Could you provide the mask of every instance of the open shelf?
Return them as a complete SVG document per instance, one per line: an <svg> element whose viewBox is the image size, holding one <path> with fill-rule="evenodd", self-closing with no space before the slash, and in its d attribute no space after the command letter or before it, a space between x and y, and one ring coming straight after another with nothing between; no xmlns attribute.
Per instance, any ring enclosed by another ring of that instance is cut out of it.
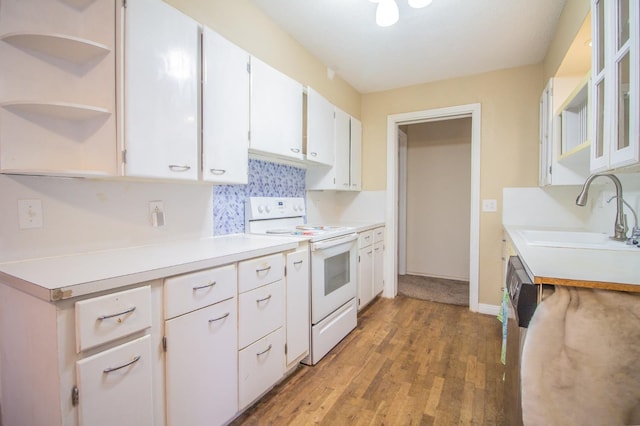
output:
<svg viewBox="0 0 640 426"><path fill-rule="evenodd" d="M60 102L44 102L22 101L9 102L1 103L0 106L8 110L20 112L34 113L52 118L76 121L81 121L111 115L110 111L104 108L94 106Z"/></svg>
<svg viewBox="0 0 640 426"><path fill-rule="evenodd" d="M559 163L571 168L584 168L586 165L588 168L590 157L590 142L588 140L578 145L571 150L561 155L558 159Z"/></svg>
<svg viewBox="0 0 640 426"><path fill-rule="evenodd" d="M101 56L108 54L111 50L108 46L85 39L58 34L36 33L10 33L0 36L0 39L17 47L30 49L78 64L86 63Z"/></svg>

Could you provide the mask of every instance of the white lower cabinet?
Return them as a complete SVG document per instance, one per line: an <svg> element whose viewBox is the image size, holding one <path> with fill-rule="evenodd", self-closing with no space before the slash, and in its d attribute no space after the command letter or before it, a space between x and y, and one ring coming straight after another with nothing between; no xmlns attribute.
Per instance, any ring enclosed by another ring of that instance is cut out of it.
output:
<svg viewBox="0 0 640 426"><path fill-rule="evenodd" d="M384 227L379 227L372 230L365 231L360 233L358 243L359 247L358 268L358 309L360 310L369 304L376 296L382 292L384 284L383 277L384 247Z"/></svg>
<svg viewBox="0 0 640 426"><path fill-rule="evenodd" d="M151 341L150 335L140 338L81 360L76 363L78 389L82 396L81 404L79 404L79 424L91 426L104 425L128 425L132 426L153 424L152 372Z"/></svg>
<svg viewBox="0 0 640 426"><path fill-rule="evenodd" d="M247 406L268 390L281 379L284 373L284 335L282 327L281 327L249 346L239 351L238 357L239 361L239 406L241 410Z"/></svg>
<svg viewBox="0 0 640 426"><path fill-rule="evenodd" d="M166 387L167 425L215 425L222 424L232 418L237 411L237 318L236 297L166 321L165 326L165 334L167 339L166 360Z"/></svg>
<svg viewBox="0 0 640 426"><path fill-rule="evenodd" d="M286 361L287 370L296 366L300 360L309 353L310 341L310 283L309 279L310 269L309 247L304 247L286 255Z"/></svg>

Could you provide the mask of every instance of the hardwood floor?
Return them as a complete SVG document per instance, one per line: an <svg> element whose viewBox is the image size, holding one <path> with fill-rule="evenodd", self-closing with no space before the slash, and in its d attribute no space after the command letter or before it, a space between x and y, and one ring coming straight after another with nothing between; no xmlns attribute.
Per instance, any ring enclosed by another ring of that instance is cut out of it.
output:
<svg viewBox="0 0 640 426"><path fill-rule="evenodd" d="M379 299L359 315L358 327L314 367L302 366L294 373L233 422L232 425L383 425L504 425L502 407L503 367L499 360L501 344L501 324L495 317L469 312L468 308L414 299L400 295L394 299Z"/></svg>

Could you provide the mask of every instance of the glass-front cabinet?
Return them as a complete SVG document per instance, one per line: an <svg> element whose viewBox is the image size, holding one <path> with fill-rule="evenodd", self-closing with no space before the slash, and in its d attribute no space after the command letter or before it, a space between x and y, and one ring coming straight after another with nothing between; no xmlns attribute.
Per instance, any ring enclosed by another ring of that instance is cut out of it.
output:
<svg viewBox="0 0 640 426"><path fill-rule="evenodd" d="M592 32L593 36L592 83L593 102L592 121L591 172L596 172L638 164L640 160L639 127L639 61L639 34L638 21L640 7L637 0L592 0Z"/></svg>

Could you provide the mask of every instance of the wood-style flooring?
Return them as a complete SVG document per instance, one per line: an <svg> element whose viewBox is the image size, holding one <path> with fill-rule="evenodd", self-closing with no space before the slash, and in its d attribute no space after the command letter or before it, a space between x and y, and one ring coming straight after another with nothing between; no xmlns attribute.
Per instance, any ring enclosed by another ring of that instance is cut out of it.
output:
<svg viewBox="0 0 640 426"><path fill-rule="evenodd" d="M400 296L393 299L379 299L359 315L358 327L314 367L301 366L290 376L234 421L234 425L503 425L503 367L500 362L501 336L501 323L493 316L471 313L466 307L443 304Z"/></svg>

